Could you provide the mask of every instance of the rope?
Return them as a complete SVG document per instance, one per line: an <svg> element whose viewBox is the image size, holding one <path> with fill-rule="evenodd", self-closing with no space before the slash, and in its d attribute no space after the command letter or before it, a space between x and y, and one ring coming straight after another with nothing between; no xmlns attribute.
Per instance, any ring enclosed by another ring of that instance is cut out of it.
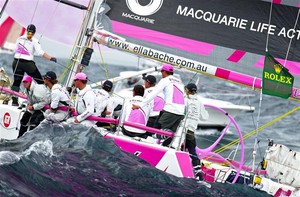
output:
<svg viewBox="0 0 300 197"><path fill-rule="evenodd" d="M4 3L2 8L0 12L0 18L1 18L7 5L8 1L9 0L6 0L5 3Z"/></svg>
<svg viewBox="0 0 300 197"><path fill-rule="evenodd" d="M256 155L257 146L258 142L258 133L257 129L259 124L260 118L261 109L262 103L262 89L260 92L259 105L257 117L257 120L255 128L256 128L255 131L255 136L256 134L255 141L253 151L253 164L252 169L254 170Z"/></svg>
<svg viewBox="0 0 300 197"><path fill-rule="evenodd" d="M100 56L102 63L106 78L107 80L109 78L108 74L107 65L105 63L104 58L102 52L100 48L100 46L101 45L97 44L100 55Z"/></svg>
<svg viewBox="0 0 300 197"><path fill-rule="evenodd" d="M269 19L268 25L270 26L272 14L273 0L271 0L271 4L270 8ZM269 34L267 33L266 47L266 51L268 51L268 44L269 38Z"/></svg>
<svg viewBox="0 0 300 197"><path fill-rule="evenodd" d="M35 7L32 17L30 21L32 21L29 23L32 23L33 20L38 6L39 2L39 0L38 0Z"/></svg>
<svg viewBox="0 0 300 197"><path fill-rule="evenodd" d="M35 8L32 16L30 21L31 25L34 18L36 12L39 2L39 0L38 0L35 6ZM19 58L16 59L18 59L14 70L13 69L13 74L14 76L17 68L18 68L19 60L21 55L20 53ZM25 45L25 44L27 41L28 40L24 40L23 45Z"/></svg>
<svg viewBox="0 0 300 197"><path fill-rule="evenodd" d="M61 1L62 0L59 0L57 3L57 4L52 14L48 19L45 26L44 30L42 31L42 35L41 33L39 40L38 38L39 42L42 38L46 30L48 25L50 22L54 17L54 15Z"/></svg>
<svg viewBox="0 0 300 197"><path fill-rule="evenodd" d="M77 46L75 46L78 41L80 38L80 33L82 30L86 19L88 15L88 12L85 12L81 25L80 31L78 33L74 44L72 48L72 50L69 57L69 65L58 78L60 81L64 76L64 80L66 80L66 78L65 77L67 72L71 70L69 69L74 65L76 61L79 61L79 57L83 57L81 56L83 55L85 50L81 50L83 51L75 58L77 59L72 59L73 58L72 55L73 54L76 47ZM87 10L89 10L91 5L91 0L90 0L88 6L87 5ZM71 59L73 60L72 62Z"/></svg>
<svg viewBox="0 0 300 197"><path fill-rule="evenodd" d="M257 129L254 130L250 132L243 136L244 141L253 135L257 132L259 132L270 126L275 123L289 115L299 110L300 108L300 106L297 107L276 118L269 122L264 125L263 125ZM219 153L220 153L231 147L236 144L240 142L239 138L236 139L226 145L222 147L221 147L214 152Z"/></svg>

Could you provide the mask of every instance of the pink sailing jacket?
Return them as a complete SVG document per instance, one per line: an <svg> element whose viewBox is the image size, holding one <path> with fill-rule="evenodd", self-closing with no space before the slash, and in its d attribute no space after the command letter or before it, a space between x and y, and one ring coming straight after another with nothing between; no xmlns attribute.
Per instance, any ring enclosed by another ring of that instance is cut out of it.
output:
<svg viewBox="0 0 300 197"><path fill-rule="evenodd" d="M184 93L184 86L181 80L176 78L172 75L170 75L166 77L161 79L154 90L148 95L140 106L142 107L147 104L151 102L155 97L161 93L164 95L165 103L165 105L163 109L164 110L171 113L179 115L184 115L185 108Z"/></svg>
<svg viewBox="0 0 300 197"><path fill-rule="evenodd" d="M133 110L132 108L132 104L141 105L142 101L143 103L144 98L140 96L135 96L132 98L127 102L126 101L125 107L123 111L122 118L121 117L122 122L126 121L134 123L143 125L145 126L148 120L151 109L151 108L150 104L146 104L146 105L136 110ZM128 131L136 133L143 133L147 132L145 130L137 129L132 127L126 126L123 127Z"/></svg>
<svg viewBox="0 0 300 197"><path fill-rule="evenodd" d="M161 93L159 93L151 102L150 100L151 110L149 117L151 117L158 116L161 110L163 110L163 109L165 105L164 95ZM147 97L154 89L155 91L156 86L153 87L152 87L145 89L145 91L144 98L148 98Z"/></svg>

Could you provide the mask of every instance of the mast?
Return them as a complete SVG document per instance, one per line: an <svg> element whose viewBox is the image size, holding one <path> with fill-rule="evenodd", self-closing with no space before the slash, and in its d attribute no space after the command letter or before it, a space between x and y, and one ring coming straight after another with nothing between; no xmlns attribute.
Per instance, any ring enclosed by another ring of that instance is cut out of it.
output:
<svg viewBox="0 0 300 197"><path fill-rule="evenodd" d="M72 78L76 73L81 72L82 72L83 68L89 64L93 50L91 47L93 42L92 37L94 28L94 25L96 10L102 2L104 0L90 0L90 2L83 22L82 25L79 36L76 43L76 47L71 55L72 66L70 70L66 80L65 83L66 86L71 87L73 82ZM82 8L82 7L78 5L74 7L78 7ZM69 1L65 1L62 3L66 3Z"/></svg>

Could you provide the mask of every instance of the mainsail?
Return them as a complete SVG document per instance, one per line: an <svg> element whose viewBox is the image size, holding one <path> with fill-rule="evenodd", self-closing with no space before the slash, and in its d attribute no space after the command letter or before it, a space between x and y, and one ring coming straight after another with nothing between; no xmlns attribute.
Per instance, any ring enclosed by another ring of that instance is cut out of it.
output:
<svg viewBox="0 0 300 197"><path fill-rule="evenodd" d="M36 0L25 1L15 0L9 0L9 1L5 10L6 13L23 26L27 27L28 24L35 24L38 30L37 33L51 39L56 41L62 43L72 46L77 36L81 26L84 16L85 10L79 9L60 3L60 1L48 0L42 0L44 1ZM73 0L72 2L78 3L84 6L88 7L89 3L89 0ZM0 6L4 5L4 0L0 0Z"/></svg>
<svg viewBox="0 0 300 197"><path fill-rule="evenodd" d="M143 1L138 2L134 1L117 0L115 1L107 1L105 8L105 14L100 17L102 21L99 27L104 26L105 29L126 38L127 41L154 49L197 61L202 62L231 70L255 77L261 78L262 71L267 40L267 33L269 34L268 45L268 51L295 76L294 84L298 87L300 84L299 76L300 64L299 46L296 44L300 38L299 27L297 19L298 8L294 6L277 3L273 3L271 19L269 24L271 2L264 1L230 0L225 1L219 0L212 1L198 0L185 1L179 0L172 0Z"/></svg>

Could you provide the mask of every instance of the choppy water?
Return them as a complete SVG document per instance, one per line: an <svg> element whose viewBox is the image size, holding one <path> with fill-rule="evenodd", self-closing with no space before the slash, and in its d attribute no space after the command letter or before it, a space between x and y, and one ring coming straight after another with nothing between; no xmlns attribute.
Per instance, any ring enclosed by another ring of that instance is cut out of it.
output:
<svg viewBox="0 0 300 197"><path fill-rule="evenodd" d="M30 132L20 139L1 143L0 148L0 193L4 196L240 196L241 192L245 196L265 196L265 194L241 185L235 185L213 184L211 189L191 179L179 178L164 173L154 168L145 162L132 155L122 152L111 140L102 138L100 134L93 129L88 129L80 125L71 126L51 125L41 125L40 127Z"/></svg>
<svg viewBox="0 0 300 197"><path fill-rule="evenodd" d="M230 185L213 183L210 189L194 180L183 178L178 178L164 173L154 168L138 158L123 152L110 140L102 138L94 129L85 128L79 125L72 126L42 125L20 139L0 143L0 196L269 196L265 193L260 192L243 185ZM241 98L240 93L248 93L249 90L214 79L201 75L201 92L206 92L208 96L233 102L237 104L252 104L257 110L253 113L241 113L236 119L244 134L248 133L255 128L258 110L259 96L258 92L249 91L254 96ZM272 137L276 143L282 143L299 152L299 111L268 127L258 134L260 149L257 154L258 162L263 155L267 144L267 139ZM284 113L298 106L298 102L267 96L263 96L260 120L258 126L264 125ZM219 136L219 132L214 130L197 130L197 145L203 148L208 146ZM86 71L91 81L97 81L106 77L100 65L91 65ZM62 72L64 66L48 62L37 60L38 64L42 74L51 69L58 73ZM0 64L11 74L12 55L0 54ZM255 137L252 136L246 140L246 165L251 165L250 159ZM128 70L132 68L109 66L109 77L117 76L118 71ZM233 130L222 140L219 146L227 144L238 137ZM224 89L230 91L232 96L216 95L214 93L223 93ZM238 95L232 93L239 90Z"/></svg>

